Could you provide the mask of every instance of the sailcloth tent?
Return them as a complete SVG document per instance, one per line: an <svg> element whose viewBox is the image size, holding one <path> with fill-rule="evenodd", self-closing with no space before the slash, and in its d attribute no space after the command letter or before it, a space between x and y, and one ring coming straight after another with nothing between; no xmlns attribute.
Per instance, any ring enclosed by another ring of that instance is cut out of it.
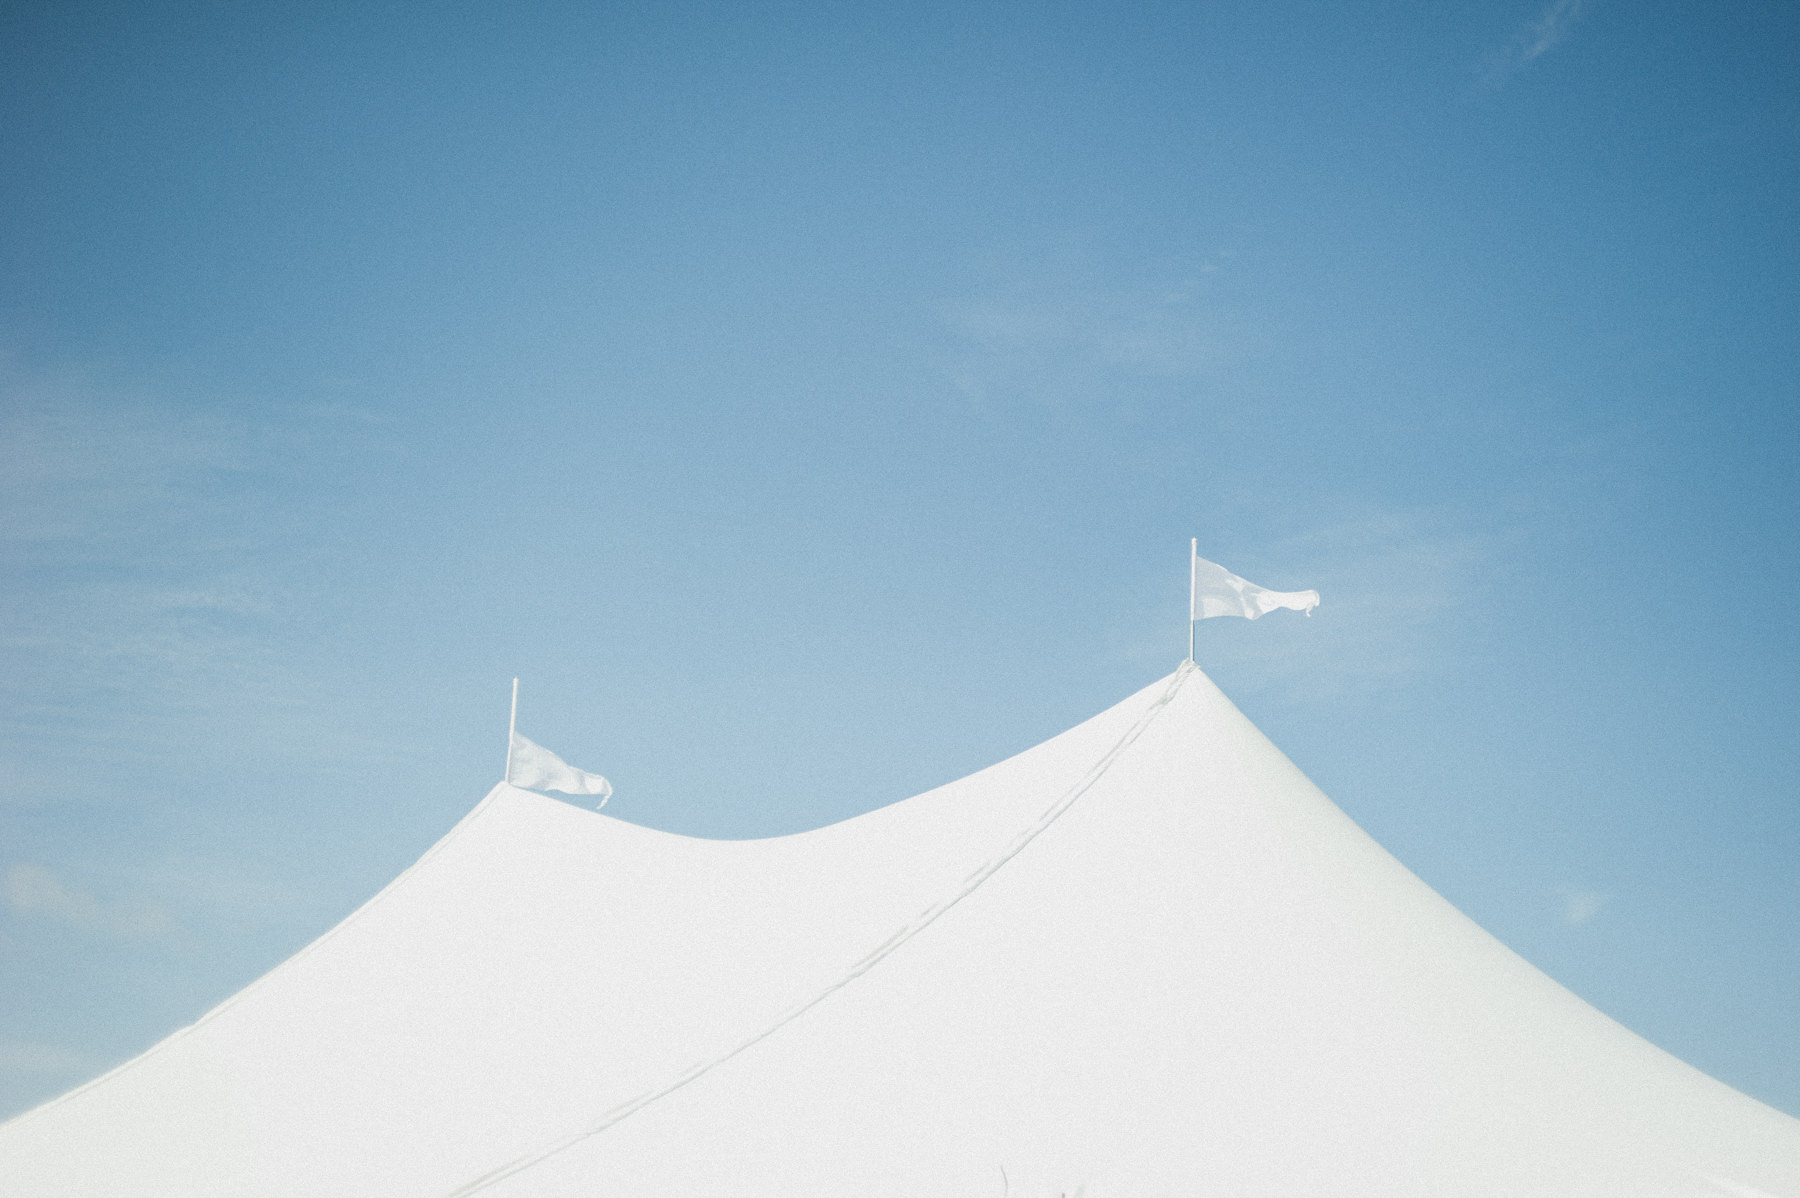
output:
<svg viewBox="0 0 1800 1198"><path fill-rule="evenodd" d="M1020 756L904 802L801 835L732 843L666 835L502 784L411 868L327 935L195 1023L98 1081L0 1127L0 1189L11 1196L661 1196L1220 1196L1800 1198L1800 1123L1691 1069L1601 1015L1486 935L1359 831L1190 663L1109 710Z"/></svg>

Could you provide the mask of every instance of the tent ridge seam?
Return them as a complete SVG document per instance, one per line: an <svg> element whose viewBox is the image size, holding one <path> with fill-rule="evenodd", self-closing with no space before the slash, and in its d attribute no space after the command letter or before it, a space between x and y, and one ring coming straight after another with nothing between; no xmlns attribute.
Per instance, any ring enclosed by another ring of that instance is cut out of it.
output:
<svg viewBox="0 0 1800 1198"><path fill-rule="evenodd" d="M793 1007L772 1022L718 1056L690 1067L664 1086L645 1093L630 1102L611 1108L597 1123L493 1169L448 1193L447 1198L466 1198L533 1167L547 1159L606 1130L756 1045L873 968L970 894L1030 844L1100 780L1123 753L1172 702L1185 680L1198 669L1191 659L1180 664L1165 690L1093 766L998 854L968 876L951 895L921 912L827 987Z"/></svg>

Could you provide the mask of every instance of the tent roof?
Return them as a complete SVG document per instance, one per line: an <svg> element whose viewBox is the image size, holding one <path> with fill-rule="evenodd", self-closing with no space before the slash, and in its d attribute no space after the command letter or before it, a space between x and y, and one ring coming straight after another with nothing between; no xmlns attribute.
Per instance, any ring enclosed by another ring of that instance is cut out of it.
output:
<svg viewBox="0 0 1800 1198"><path fill-rule="evenodd" d="M838 825L763 841L707 841L657 832L500 785L415 865L324 937L203 1018L112 1073L0 1128L0 1176L23 1195L669 1195L1194 1194L1800 1196L1800 1123L1711 1080L1613 1023L1505 949L1404 869L1341 813L1190 664L1067 733L973 776Z"/></svg>

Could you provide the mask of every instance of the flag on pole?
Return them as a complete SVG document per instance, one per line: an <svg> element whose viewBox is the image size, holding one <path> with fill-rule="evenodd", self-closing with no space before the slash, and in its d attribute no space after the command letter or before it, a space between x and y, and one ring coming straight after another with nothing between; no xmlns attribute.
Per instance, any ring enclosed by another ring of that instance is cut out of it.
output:
<svg viewBox="0 0 1800 1198"><path fill-rule="evenodd" d="M1213 562L1199 558L1196 551L1192 557L1190 622L1212 617L1231 616L1253 619L1277 609L1298 610L1308 615L1321 602L1317 590L1290 592L1273 591L1249 582Z"/></svg>
<svg viewBox="0 0 1800 1198"><path fill-rule="evenodd" d="M598 806L603 806L612 793L612 786L606 778L571 766L553 753L515 731L511 733L510 749L506 781L513 786L530 789L558 791L562 793L602 796Z"/></svg>

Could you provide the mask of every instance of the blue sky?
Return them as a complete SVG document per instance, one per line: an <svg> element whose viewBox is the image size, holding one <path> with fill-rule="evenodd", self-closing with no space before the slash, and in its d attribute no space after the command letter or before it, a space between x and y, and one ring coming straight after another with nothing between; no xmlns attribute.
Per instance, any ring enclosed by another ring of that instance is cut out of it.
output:
<svg viewBox="0 0 1800 1198"><path fill-rule="evenodd" d="M1172 669L1183 653L1186 542L1261 584L1323 592L1315 617L1203 623L1199 661L1316 782L1421 876L1529 959L1631 1028L1759 1099L1800 1114L1800 711L1795 449L1800 448L1800 14L1791 5L1582 1L1348 5L1260 2L1218 5L9 5L0 16L0 891L0 1115L26 1108L140 1050L291 954L409 863L498 780L510 677L524 677L520 730L615 781L619 817L705 836L774 835L853 815L968 772L1056 733Z"/></svg>

